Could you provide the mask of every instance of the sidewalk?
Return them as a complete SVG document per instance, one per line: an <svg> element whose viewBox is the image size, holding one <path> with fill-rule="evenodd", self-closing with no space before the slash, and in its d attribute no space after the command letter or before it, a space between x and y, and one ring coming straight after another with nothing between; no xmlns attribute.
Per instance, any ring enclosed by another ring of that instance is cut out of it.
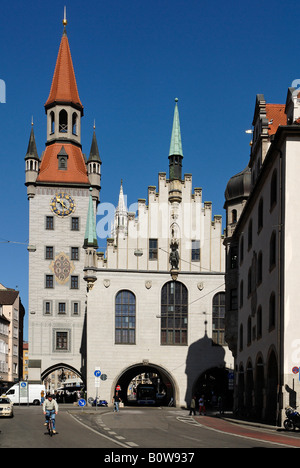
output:
<svg viewBox="0 0 300 468"><path fill-rule="evenodd" d="M238 437L262 441L275 445L292 448L300 448L300 431L288 432L283 428L278 427L257 422L247 421L239 419L236 419L230 414L221 415L212 413L204 416L194 416L195 421L208 429L230 435Z"/></svg>

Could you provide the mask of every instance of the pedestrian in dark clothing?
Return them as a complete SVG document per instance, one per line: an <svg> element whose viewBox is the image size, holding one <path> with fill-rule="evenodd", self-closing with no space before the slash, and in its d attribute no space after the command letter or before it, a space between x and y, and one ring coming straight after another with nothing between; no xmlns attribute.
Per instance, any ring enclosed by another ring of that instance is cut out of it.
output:
<svg viewBox="0 0 300 468"><path fill-rule="evenodd" d="M190 409L190 411L189 415L192 415L192 412L195 416L196 414L196 398L194 395L191 400Z"/></svg>
<svg viewBox="0 0 300 468"><path fill-rule="evenodd" d="M119 403L122 401L120 397L119 396L118 392L116 392L115 396L114 396L112 401L114 404L114 411L112 412L119 412Z"/></svg>

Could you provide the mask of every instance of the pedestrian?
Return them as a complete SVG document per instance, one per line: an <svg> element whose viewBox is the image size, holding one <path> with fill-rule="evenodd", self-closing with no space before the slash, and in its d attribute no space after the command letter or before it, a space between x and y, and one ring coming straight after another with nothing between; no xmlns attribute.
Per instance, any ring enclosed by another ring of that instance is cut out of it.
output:
<svg viewBox="0 0 300 468"><path fill-rule="evenodd" d="M199 415L204 415L206 414L204 395L202 395L199 400Z"/></svg>
<svg viewBox="0 0 300 468"><path fill-rule="evenodd" d="M119 396L118 392L117 391L112 400L112 402L114 405L114 411L112 412L119 412L119 405L122 400L121 399Z"/></svg>
<svg viewBox="0 0 300 468"><path fill-rule="evenodd" d="M196 414L196 398L194 395L191 400L190 409L190 411L189 415L192 415L192 412L195 416Z"/></svg>
<svg viewBox="0 0 300 468"><path fill-rule="evenodd" d="M45 400L45 393L43 389L41 392L41 404L42 406Z"/></svg>
<svg viewBox="0 0 300 468"><path fill-rule="evenodd" d="M219 412L220 414L224 414L223 405L223 400L221 396L219 396L218 399L218 406Z"/></svg>

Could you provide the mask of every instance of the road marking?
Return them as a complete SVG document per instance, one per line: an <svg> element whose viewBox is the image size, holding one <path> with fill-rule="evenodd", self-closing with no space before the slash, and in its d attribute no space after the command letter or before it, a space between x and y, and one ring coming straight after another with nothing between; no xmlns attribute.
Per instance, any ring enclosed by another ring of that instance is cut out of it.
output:
<svg viewBox="0 0 300 468"><path fill-rule="evenodd" d="M121 446L121 447L128 448L128 444L123 443L113 438L101 433L100 432L95 430L84 423L77 417L69 413L70 416L80 424L91 431L98 435L111 441Z"/></svg>

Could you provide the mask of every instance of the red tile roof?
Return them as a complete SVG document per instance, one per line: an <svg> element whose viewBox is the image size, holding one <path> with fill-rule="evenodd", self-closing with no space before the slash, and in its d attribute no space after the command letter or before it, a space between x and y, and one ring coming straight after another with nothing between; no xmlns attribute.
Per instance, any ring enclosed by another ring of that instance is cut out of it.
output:
<svg viewBox="0 0 300 468"><path fill-rule="evenodd" d="M54 143L54 144L47 146L43 156L37 181L40 182L50 182L82 184L89 184L86 166L82 152L80 148L70 143ZM63 146L68 155L67 168L66 170L58 170L58 160L57 155L62 149Z"/></svg>
<svg viewBox="0 0 300 468"><path fill-rule="evenodd" d="M83 107L79 97L75 75L67 36L65 33L62 37L59 50L51 87L50 93L45 105L46 106L55 102L69 102L79 106L82 110Z"/></svg>
<svg viewBox="0 0 300 468"><path fill-rule="evenodd" d="M266 110L267 118L269 122L269 135L271 135L275 134L279 125L287 125L287 117L285 113L285 105L281 104L266 104Z"/></svg>

